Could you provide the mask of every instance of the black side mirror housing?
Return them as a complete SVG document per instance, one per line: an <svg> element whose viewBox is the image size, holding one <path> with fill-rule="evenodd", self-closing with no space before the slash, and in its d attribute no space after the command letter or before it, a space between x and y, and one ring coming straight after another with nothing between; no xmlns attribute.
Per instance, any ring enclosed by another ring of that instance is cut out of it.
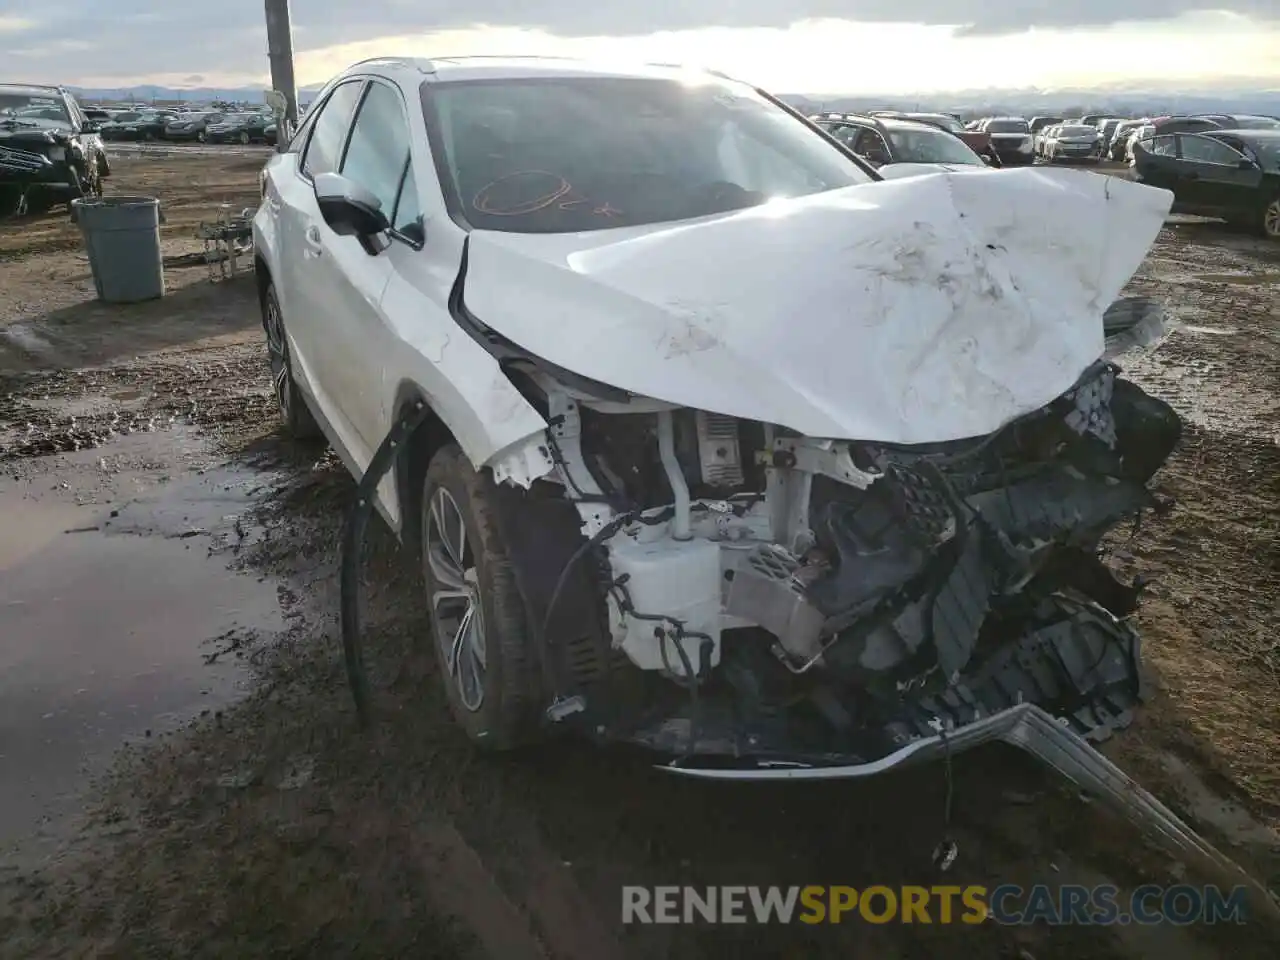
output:
<svg viewBox="0 0 1280 960"><path fill-rule="evenodd" d="M1249 171L1254 169L1258 166L1255 162L1247 157L1241 157L1237 164L1237 169L1244 171Z"/></svg>
<svg viewBox="0 0 1280 960"><path fill-rule="evenodd" d="M378 198L369 191L335 172L316 175L314 185L316 199L321 213L327 224L339 235L356 237L364 240L390 230L390 224Z"/></svg>

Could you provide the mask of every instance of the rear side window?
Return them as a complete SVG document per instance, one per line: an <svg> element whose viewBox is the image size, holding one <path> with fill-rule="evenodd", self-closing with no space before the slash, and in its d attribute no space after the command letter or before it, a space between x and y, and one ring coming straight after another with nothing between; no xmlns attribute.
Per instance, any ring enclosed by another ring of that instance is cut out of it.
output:
<svg viewBox="0 0 1280 960"><path fill-rule="evenodd" d="M1182 159L1191 161L1227 165L1236 165L1243 155L1227 145L1209 137L1190 135L1181 136Z"/></svg>
<svg viewBox="0 0 1280 960"><path fill-rule="evenodd" d="M313 178L320 173L337 172L353 113L364 84L364 80L356 80L339 85L326 100L315 120L303 159L302 170L308 176Z"/></svg>
<svg viewBox="0 0 1280 960"><path fill-rule="evenodd" d="M372 192L380 201L382 210L389 220L394 220L397 197L410 154L409 129L401 96L391 87L375 82L370 86L357 114L341 170L342 175ZM318 123L324 124L323 114Z"/></svg>

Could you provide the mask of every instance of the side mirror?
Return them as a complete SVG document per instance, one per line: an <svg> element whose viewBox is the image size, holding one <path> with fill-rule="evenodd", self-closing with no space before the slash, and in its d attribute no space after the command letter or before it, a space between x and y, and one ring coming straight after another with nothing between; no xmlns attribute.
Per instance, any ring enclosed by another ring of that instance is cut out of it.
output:
<svg viewBox="0 0 1280 960"><path fill-rule="evenodd" d="M1241 157L1237 164L1237 168L1242 171L1250 171L1257 168L1257 164L1252 160L1247 157Z"/></svg>
<svg viewBox="0 0 1280 960"><path fill-rule="evenodd" d="M314 186L316 199L321 213L326 222L337 234L365 239L390 229L390 223L381 208L381 201L369 191L343 176L333 173L324 173L316 176Z"/></svg>

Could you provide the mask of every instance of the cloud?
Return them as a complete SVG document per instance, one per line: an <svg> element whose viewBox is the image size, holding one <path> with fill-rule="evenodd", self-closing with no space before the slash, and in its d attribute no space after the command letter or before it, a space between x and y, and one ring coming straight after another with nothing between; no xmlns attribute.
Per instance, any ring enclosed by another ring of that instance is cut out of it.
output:
<svg viewBox="0 0 1280 960"><path fill-rule="evenodd" d="M0 16L0 35L9 34L14 34L29 30L36 26L36 21L17 17L4 16Z"/></svg>
<svg viewBox="0 0 1280 960"><path fill-rule="evenodd" d="M402 34L421 34L484 25L538 29L563 37L636 35L708 27L783 27L802 20L822 18L949 25L966 34L1016 33L1034 27L1098 26L1121 21L1167 19L1192 10L1212 8L1267 19L1278 20L1276 0L985 0L666 0L602 2L598 0L470 0L307 0L292 4L296 50L302 51ZM8 0L6 6L17 7L0 20L0 30L0 60L67 39L91 42L94 47L64 64L42 64L43 69L89 76L189 75L194 66L207 75L257 75L265 72L263 9L261 2L211 3L164 3L160 0Z"/></svg>

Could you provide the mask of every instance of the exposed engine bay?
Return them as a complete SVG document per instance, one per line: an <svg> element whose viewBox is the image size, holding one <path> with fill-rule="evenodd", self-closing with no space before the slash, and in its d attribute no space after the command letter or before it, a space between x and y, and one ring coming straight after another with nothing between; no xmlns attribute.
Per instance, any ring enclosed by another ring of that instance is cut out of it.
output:
<svg viewBox="0 0 1280 960"><path fill-rule="evenodd" d="M1170 407L1144 393L1105 358L1092 365L1063 396L985 437L912 447L807 438L776 426L643 400L602 400L534 373L550 425L546 439L557 470L525 495L509 489L508 535L530 611L540 623L547 683L556 693L550 719L581 724L601 738L634 742L707 763L717 757L765 763L827 764L875 761L912 740L955 729L1025 703L1037 704L1094 742L1126 724L1143 691L1138 636L1125 620L1136 608L1142 584L1119 583L1099 557L1101 538L1114 527L1161 505L1146 485L1180 439L1181 423Z"/></svg>

